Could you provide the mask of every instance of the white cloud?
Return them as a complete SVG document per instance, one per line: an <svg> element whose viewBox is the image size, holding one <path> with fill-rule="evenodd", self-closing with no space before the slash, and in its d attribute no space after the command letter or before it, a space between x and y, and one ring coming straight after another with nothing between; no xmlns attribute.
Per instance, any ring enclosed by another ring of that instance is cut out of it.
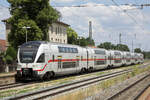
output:
<svg viewBox="0 0 150 100"><path fill-rule="evenodd" d="M76 0L51 0L54 2L60 2L58 3L63 2L63 3L66 2L72 2Z"/></svg>
<svg viewBox="0 0 150 100"><path fill-rule="evenodd" d="M142 13L138 10L127 10L127 12L126 13L121 10L124 9L135 9L134 7L126 6L120 6L120 8L116 6L106 6L103 4L98 4L89 2L89 3L83 5L88 5L89 7L78 8L76 7L65 7L57 8L61 13L63 18L61 19L65 22L71 25L72 28L75 29L80 36L84 36L87 37L88 35L88 22L91 21L92 21L93 27L93 37L95 41L97 44L100 43L107 41L109 41L116 44L118 43L119 39L118 40L119 33L122 33L122 43L126 43L131 49L132 40L134 39L135 45L136 48L140 43L142 47L145 50L150 50L150 47L148 46L150 35L149 29L150 29L149 25L150 23L149 24L150 17L149 19L150 13L146 13L142 12ZM0 8L0 20L6 19L10 17L9 10L4 8ZM5 25L1 23L0 24L0 38L5 38ZM58 3L71 3L75 1L76 0L55 0L55 2ZM136 38L135 40L134 38L134 34L136 34ZM137 21L137 23L134 22L133 19ZM140 28L144 27L144 31ZM100 5L94 7L93 5ZM126 14L128 13L131 17L130 17Z"/></svg>
<svg viewBox="0 0 150 100"><path fill-rule="evenodd" d="M5 39L5 35L6 31L5 28L5 24L1 21L10 17L9 10L8 9L4 7L0 7L0 39Z"/></svg>
<svg viewBox="0 0 150 100"><path fill-rule="evenodd" d="M146 33L150 32L148 28L143 31L142 28L143 27L145 26L145 21L146 23L149 19L147 16L149 15L145 15L146 18L147 19L143 19L143 15L137 10L132 11L124 12L121 10L123 9L134 9L134 7L126 6L120 6L122 9L121 9L119 7L115 6L106 6L102 4L100 4L101 6L94 7L91 5L95 5L95 3L88 3L83 5L89 5L89 7L84 8L71 8L67 7L61 8L56 8L62 13L63 19L63 21L71 25L73 29L78 32L79 36L80 35L88 36L88 21L92 21L93 25L93 33L95 41L99 43L103 42L108 41L115 43L118 43L119 39L118 40L119 33L122 33L123 34L122 38L122 42L125 43L131 47L132 41L134 35L136 32L137 36L137 37L135 41L137 41L144 45L141 46L145 49L148 49L144 46L145 42L146 44L149 40L147 37ZM86 35L84 34L82 33L86 33ZM136 22L134 21L135 19L136 21ZM138 12L138 17L137 15ZM145 38L144 40L142 39Z"/></svg>

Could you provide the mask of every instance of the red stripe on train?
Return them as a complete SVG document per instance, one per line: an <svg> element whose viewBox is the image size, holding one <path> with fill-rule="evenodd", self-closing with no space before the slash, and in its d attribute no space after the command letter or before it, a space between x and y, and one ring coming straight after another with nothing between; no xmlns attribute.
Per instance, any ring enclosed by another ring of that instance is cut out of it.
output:
<svg viewBox="0 0 150 100"><path fill-rule="evenodd" d="M48 63L53 62L58 62L59 61L63 62L70 61L80 61L80 59L62 59L58 60L49 60ZM90 61L94 61L95 60L95 61L102 60L106 60L108 59L81 59L81 61L88 61L86 60ZM46 69L47 64L46 64L43 69L37 70L35 71L44 71L45 67ZM121 58L113 58L115 59L110 59L113 60L121 60Z"/></svg>

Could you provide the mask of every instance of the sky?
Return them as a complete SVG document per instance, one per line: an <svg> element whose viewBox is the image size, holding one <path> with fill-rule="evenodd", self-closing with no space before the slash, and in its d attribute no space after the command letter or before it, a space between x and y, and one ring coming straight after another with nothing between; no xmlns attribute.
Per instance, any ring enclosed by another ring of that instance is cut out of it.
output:
<svg viewBox="0 0 150 100"><path fill-rule="evenodd" d="M128 45L131 50L132 47L132 42L133 40L134 48L138 48L141 47L143 51L144 50L146 51L150 51L150 45L149 47L150 37L150 7L143 7L145 8L141 9L138 7L123 5L126 4L138 4L136 5L145 4L150 4L150 0L114 0L119 6L116 6L112 1L112 0L50 0L50 4L60 12L62 16L60 20L70 25L70 27L74 29L78 34L80 36L88 37L88 25L89 21L92 21L93 37L95 41L96 45L97 45L104 42L111 42L114 44L118 44L119 42L119 36L120 32L122 35L121 39L121 43ZM0 20L6 19L10 17L12 15L10 15L8 7L9 7L9 3L5 0L0 0ZM5 39L5 25L4 23L0 21L0 39ZM78 5L86 5L89 7L69 7L72 6L76 6Z"/></svg>

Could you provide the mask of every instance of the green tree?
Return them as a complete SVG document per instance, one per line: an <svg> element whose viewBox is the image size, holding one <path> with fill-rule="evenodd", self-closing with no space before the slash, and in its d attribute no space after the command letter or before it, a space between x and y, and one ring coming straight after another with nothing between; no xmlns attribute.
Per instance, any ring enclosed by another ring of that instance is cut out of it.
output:
<svg viewBox="0 0 150 100"><path fill-rule="evenodd" d="M3 60L5 63L6 64L11 64L15 61L16 61L17 54L16 50L12 47L8 47L8 48L4 54L3 52Z"/></svg>
<svg viewBox="0 0 150 100"><path fill-rule="evenodd" d="M150 51L146 52L146 51L141 52L143 53L145 59L150 59Z"/></svg>
<svg viewBox="0 0 150 100"><path fill-rule="evenodd" d="M68 29L67 27L67 35L68 43L71 44L79 44L76 42L78 42L77 38L78 40L78 35L77 34L73 29L69 27Z"/></svg>
<svg viewBox="0 0 150 100"><path fill-rule="evenodd" d="M87 40L85 39L87 38L82 37L81 38L77 40L77 44L81 46L87 46L88 44Z"/></svg>
<svg viewBox="0 0 150 100"><path fill-rule="evenodd" d="M114 50L116 49L116 46L110 42L106 42L102 43L96 47L101 48L103 48L109 50L111 49Z"/></svg>
<svg viewBox="0 0 150 100"><path fill-rule="evenodd" d="M0 63L4 64L3 65L2 67L4 67L6 72L8 72L8 66L9 64L13 64L16 63L16 59L17 55L16 57L17 54L16 49L15 49L12 47L8 47L7 51L4 52L0 54L0 61L1 59Z"/></svg>
<svg viewBox="0 0 150 100"><path fill-rule="evenodd" d="M108 50L111 49L115 49L115 47L112 43L111 45L111 42L103 42L105 43L100 43L102 44L98 45L98 48L103 48Z"/></svg>
<svg viewBox="0 0 150 100"><path fill-rule="evenodd" d="M31 28L27 30L28 36L29 38L30 36L33 37L28 39L31 40L48 40L48 33L49 27L52 23L53 22L57 21L58 17L59 19L61 15L60 14L56 9L52 8L49 4L49 0L6 0L10 3L11 9L10 7L10 12L12 16L8 21L9 24L11 24L11 31L9 34L9 39L8 39L10 43L13 47L17 48L18 45L20 45L25 42L25 36L21 36L24 35L25 35L25 29L20 29L24 26L28 26L31 27Z"/></svg>
<svg viewBox="0 0 150 100"><path fill-rule="evenodd" d="M134 52L139 53L141 53L142 52L140 48L136 48L135 50L134 48Z"/></svg>
<svg viewBox="0 0 150 100"><path fill-rule="evenodd" d="M26 41L26 31L27 33L27 37L28 41L38 40L42 40L42 37L43 35L41 30L36 24L33 20L29 20L19 19L17 24L16 24L12 26L16 27L16 30L12 29L8 36L8 40L11 45L15 48L17 49L18 46L22 44ZM24 25L25 26L31 27L28 29L23 29Z"/></svg>
<svg viewBox="0 0 150 100"><path fill-rule="evenodd" d="M95 46L95 43L93 39L90 39L89 37L87 38L86 39L86 40L88 44L88 45L93 46Z"/></svg>
<svg viewBox="0 0 150 100"><path fill-rule="evenodd" d="M98 45L99 48L103 48L109 50L109 49L116 50L125 51L129 51L129 50L128 46L123 44L119 44L115 45L110 42L103 42L105 43L100 43L102 44Z"/></svg>
<svg viewBox="0 0 150 100"><path fill-rule="evenodd" d="M127 45L121 44L117 44L116 46L116 50L125 51L130 51Z"/></svg>

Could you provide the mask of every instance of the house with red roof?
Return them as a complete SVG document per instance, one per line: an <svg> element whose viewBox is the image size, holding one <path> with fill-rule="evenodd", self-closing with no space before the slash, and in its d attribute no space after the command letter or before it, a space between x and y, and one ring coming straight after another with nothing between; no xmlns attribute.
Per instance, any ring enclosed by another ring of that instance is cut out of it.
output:
<svg viewBox="0 0 150 100"><path fill-rule="evenodd" d="M6 51L6 40L4 40L0 39L0 53Z"/></svg>

